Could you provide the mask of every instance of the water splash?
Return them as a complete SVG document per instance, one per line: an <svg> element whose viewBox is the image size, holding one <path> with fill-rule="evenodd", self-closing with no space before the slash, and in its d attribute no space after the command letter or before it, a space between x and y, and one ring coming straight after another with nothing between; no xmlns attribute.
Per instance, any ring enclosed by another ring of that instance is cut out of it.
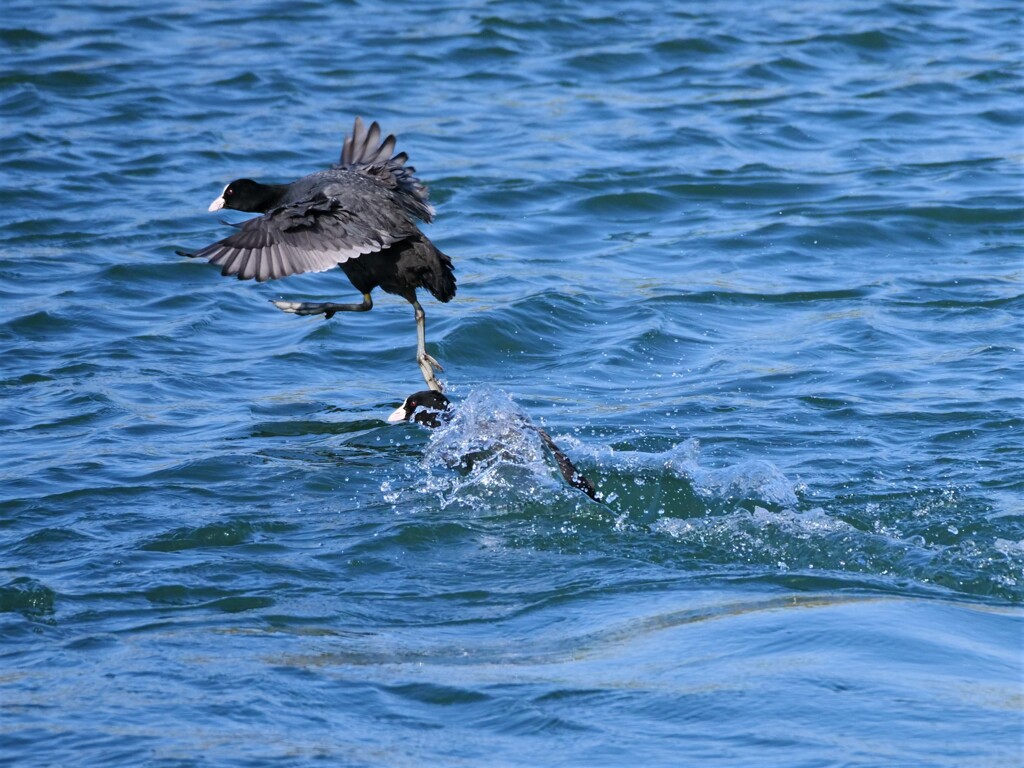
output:
<svg viewBox="0 0 1024 768"><path fill-rule="evenodd" d="M798 503L795 485L772 463L763 459L748 460L719 469L705 469L697 463L697 450L699 446L694 442L681 457L669 459L668 465L671 469L692 482L696 491L705 498L715 498L731 501L755 501L761 504L793 509Z"/></svg>
<svg viewBox="0 0 1024 768"><path fill-rule="evenodd" d="M731 513L738 508L752 509L759 506L775 510L798 508L800 485L789 479L776 465L765 459L752 459L721 467L703 467L700 457L700 442L696 439L687 439L662 452L616 449L611 447L583 443L570 436L557 435L556 440L573 456L578 457L610 505L631 517L634 522L649 522L653 515L684 518Z"/></svg>
<svg viewBox="0 0 1024 768"><path fill-rule="evenodd" d="M506 530L501 539L512 545L571 550L589 540L627 555L711 570L749 568L771 578L806 579L811 576L853 586L909 589L915 592L939 590L1018 599L1024 579L1024 545L987 524L985 506L967 489L913 489L881 496L819 499L764 456L721 466L708 466L697 439L684 440L664 451L625 450L557 433L555 440L596 484L606 503L597 507L566 485L525 412L502 390L483 387L472 390L444 426L430 431L420 461L409 465L409 482L389 480L381 488L387 502L397 505L408 492L427 496L449 516L455 509L478 518L499 517L505 527L515 518L522 524Z"/></svg>
<svg viewBox="0 0 1024 768"><path fill-rule="evenodd" d="M453 416L448 422L432 432L421 463L427 477L421 490L437 496L443 509L457 501L471 504L501 498L505 504L562 494L567 490L557 474L557 469L525 412L515 404L507 393L490 387L481 387L473 390L454 410Z"/></svg>
<svg viewBox="0 0 1024 768"><path fill-rule="evenodd" d="M820 500L766 458L745 459L725 466L709 467L702 462L699 441L690 438L662 452L619 450L558 434L555 439L576 459L606 497L608 516L591 522L621 536L633 556L683 563L700 568L751 568L760 573L798 579L825 578L834 583L926 592L949 590L959 594L992 595L1019 601L1024 577L1024 547L1019 540L998 536L999 527L981 522L987 515L984 503L966 488L908 489L865 504L862 496ZM537 537L552 536L564 547L572 545L541 525ZM500 491L504 500L521 490L512 483ZM578 506L575 518L582 520L588 511Z"/></svg>

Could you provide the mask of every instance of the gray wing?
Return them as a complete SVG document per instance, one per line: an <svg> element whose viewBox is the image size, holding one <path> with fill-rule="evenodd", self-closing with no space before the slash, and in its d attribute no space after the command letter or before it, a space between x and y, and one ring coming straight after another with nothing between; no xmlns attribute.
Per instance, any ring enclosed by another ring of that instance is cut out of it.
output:
<svg viewBox="0 0 1024 768"><path fill-rule="evenodd" d="M428 188L415 176L415 168L407 164L408 156L403 152L393 155L396 143L395 136L389 135L381 142L381 131L377 122L373 122L367 130L361 118L356 117L351 135L345 137L339 163L332 168L354 171L377 181L392 192L394 201L409 214L429 223L433 220L434 210L430 204Z"/></svg>
<svg viewBox="0 0 1024 768"><path fill-rule="evenodd" d="M210 263L222 266L222 275L263 281L300 273L326 271L341 263L367 253L377 252L408 236L411 232L376 227L342 206L341 202L332 197L319 197L311 200L280 207L238 225L238 232L189 256L208 259Z"/></svg>

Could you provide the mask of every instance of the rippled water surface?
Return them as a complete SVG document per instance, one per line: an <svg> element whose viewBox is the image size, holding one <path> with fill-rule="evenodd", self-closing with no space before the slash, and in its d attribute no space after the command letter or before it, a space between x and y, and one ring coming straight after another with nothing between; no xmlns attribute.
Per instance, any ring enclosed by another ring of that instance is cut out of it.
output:
<svg viewBox="0 0 1024 768"><path fill-rule="evenodd" d="M0 761L20 765L432 765L1011 766L1023 760L1024 437L1021 13L1016 2L844 3L475 2L471 3L6 3L0 21L0 639ZM459 412L436 432L383 419L421 384L409 304L378 291L373 312L321 320L278 313L268 299L358 299L340 270L257 285L174 255L226 234L208 204L233 177L286 181L333 162L355 114L383 122L429 184L439 215L427 233L455 260L460 292L449 305L425 299L429 341ZM604 496L601 504L568 487L525 418L544 426Z"/></svg>

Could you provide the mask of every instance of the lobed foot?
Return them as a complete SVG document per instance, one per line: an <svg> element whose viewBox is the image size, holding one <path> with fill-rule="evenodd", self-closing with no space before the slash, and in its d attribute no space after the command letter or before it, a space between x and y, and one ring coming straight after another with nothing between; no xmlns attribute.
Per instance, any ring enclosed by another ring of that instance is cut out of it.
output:
<svg viewBox="0 0 1024 768"><path fill-rule="evenodd" d="M444 370L443 366L430 355L427 353L422 353L424 354L417 359L422 369L425 364L434 370L442 373Z"/></svg>
<svg viewBox="0 0 1024 768"><path fill-rule="evenodd" d="M345 311L367 311L372 307L372 303L366 302L359 304L341 304L330 302L300 302L277 300L273 300L272 303L279 309L285 312L305 316L322 314L326 319L330 319L335 313Z"/></svg>
<svg viewBox="0 0 1024 768"><path fill-rule="evenodd" d="M435 370L439 371L443 370L442 366L433 358L428 354L424 353L416 357L425 382L429 389L439 392L443 392L443 386L434 373Z"/></svg>

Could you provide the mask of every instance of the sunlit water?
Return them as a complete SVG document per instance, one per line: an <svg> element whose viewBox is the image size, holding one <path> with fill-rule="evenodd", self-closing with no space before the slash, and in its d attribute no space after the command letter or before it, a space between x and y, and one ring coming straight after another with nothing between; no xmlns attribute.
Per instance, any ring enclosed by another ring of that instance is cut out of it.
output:
<svg viewBox="0 0 1024 768"><path fill-rule="evenodd" d="M0 350L0 760L19 765L439 765L1006 766L1021 763L1024 546L1022 113L1020 11L1015 3L537 3L524 0L456 5L357 3L31 4L13 0L0 19ZM437 431L383 421L403 397L420 388L412 311L403 300L377 293L373 312L324 320L283 315L269 298L358 300L340 271L255 286L173 255L225 234L206 206L232 177L288 180L333 162L355 114L383 122L429 184L439 217L428 233L456 262L460 293L449 305L426 300L429 350L442 362L457 416ZM526 419L544 427L604 495L600 505L567 486Z"/></svg>

